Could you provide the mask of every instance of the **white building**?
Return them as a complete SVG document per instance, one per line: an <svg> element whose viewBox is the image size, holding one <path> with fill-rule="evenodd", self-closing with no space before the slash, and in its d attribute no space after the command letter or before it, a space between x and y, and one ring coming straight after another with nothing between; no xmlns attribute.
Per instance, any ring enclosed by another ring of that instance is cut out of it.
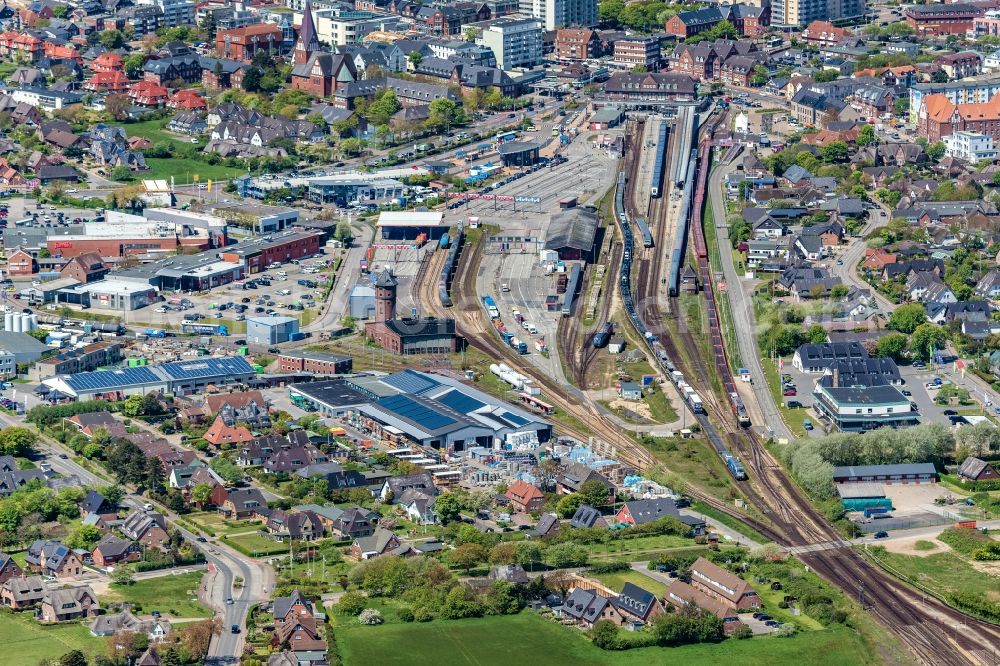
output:
<svg viewBox="0 0 1000 666"><path fill-rule="evenodd" d="M163 13L160 25L167 28L186 25L195 25L195 7L194 3L187 0L136 0L136 5L142 5L159 7Z"/></svg>
<svg viewBox="0 0 1000 666"><path fill-rule="evenodd" d="M1000 49L999 49L985 56L983 62L983 74L1000 71Z"/></svg>
<svg viewBox="0 0 1000 666"><path fill-rule="evenodd" d="M543 50L542 43L542 21L536 18L524 19L501 18L493 22L482 34L476 43L491 49L496 56L497 66L504 71L519 67L532 67L541 63Z"/></svg>
<svg viewBox="0 0 1000 666"><path fill-rule="evenodd" d="M352 12L348 14L340 15L340 9L325 9L317 11L313 4L313 13L317 38L321 43L333 46L341 46L352 44L361 43L364 37L370 33L380 29L384 17L375 15L369 12ZM300 26L302 18L301 12L295 12L294 17L294 23Z"/></svg>
<svg viewBox="0 0 1000 666"><path fill-rule="evenodd" d="M972 131L959 131L944 137L944 141L946 149L946 155L961 160L971 163L975 163L985 159L994 160L997 156L997 151L994 147L994 140L992 136Z"/></svg>
<svg viewBox="0 0 1000 666"><path fill-rule="evenodd" d="M545 30L554 30L566 27L592 27L598 24L598 0L518 0L518 11L521 15L528 16L542 20Z"/></svg>
<svg viewBox="0 0 1000 666"><path fill-rule="evenodd" d="M51 112L72 104L80 103L83 98L79 93L54 91L44 88L25 87L12 90L10 94L15 102L24 103L44 111Z"/></svg>

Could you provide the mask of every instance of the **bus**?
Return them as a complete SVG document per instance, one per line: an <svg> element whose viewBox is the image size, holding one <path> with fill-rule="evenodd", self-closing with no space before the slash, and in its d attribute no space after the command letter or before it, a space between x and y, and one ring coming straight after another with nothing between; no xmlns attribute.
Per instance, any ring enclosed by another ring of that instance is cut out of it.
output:
<svg viewBox="0 0 1000 666"><path fill-rule="evenodd" d="M512 131L498 133L495 138L496 143L499 145L512 141L516 140L517 136L516 132Z"/></svg>

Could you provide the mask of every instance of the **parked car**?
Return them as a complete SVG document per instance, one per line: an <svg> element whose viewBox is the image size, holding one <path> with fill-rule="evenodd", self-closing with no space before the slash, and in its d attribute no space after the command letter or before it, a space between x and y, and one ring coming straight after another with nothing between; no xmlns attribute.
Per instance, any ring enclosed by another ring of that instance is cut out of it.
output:
<svg viewBox="0 0 1000 666"><path fill-rule="evenodd" d="M877 539L883 539L889 537L888 532L883 530L884 531L879 531L875 533L874 538Z"/></svg>
<svg viewBox="0 0 1000 666"><path fill-rule="evenodd" d="M812 431L814 427L810 419L804 419L803 422L803 428L808 431Z"/></svg>
<svg viewBox="0 0 1000 666"><path fill-rule="evenodd" d="M795 387L786 387L783 392L783 396L795 396L797 395L797 391Z"/></svg>
<svg viewBox="0 0 1000 666"><path fill-rule="evenodd" d="M787 403L787 407L790 408L800 408L802 407L802 403L796 400L792 400Z"/></svg>

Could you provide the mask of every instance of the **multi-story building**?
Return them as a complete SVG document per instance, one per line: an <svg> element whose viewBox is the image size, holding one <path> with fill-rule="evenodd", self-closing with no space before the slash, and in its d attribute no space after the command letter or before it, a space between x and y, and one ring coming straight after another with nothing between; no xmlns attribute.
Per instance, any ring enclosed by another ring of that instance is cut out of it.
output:
<svg viewBox="0 0 1000 666"><path fill-rule="evenodd" d="M733 24L741 35L754 37L762 34L770 23L771 15L770 3L762 3L756 6L752 4L739 3L730 5L723 4L690 11L680 12L665 22L665 33L684 39L709 29L724 20Z"/></svg>
<svg viewBox="0 0 1000 666"><path fill-rule="evenodd" d="M984 15L974 18L973 25L973 30L977 39L987 35L1000 36L1000 10L992 9L986 11Z"/></svg>
<svg viewBox="0 0 1000 666"><path fill-rule="evenodd" d="M136 4L140 6L144 5L158 7L162 13L160 20L160 26L167 28L186 25L193 25L195 21L195 7L194 3L187 0L136 0Z"/></svg>
<svg viewBox="0 0 1000 666"><path fill-rule="evenodd" d="M541 63L543 53L542 40L542 21L534 18L524 19L501 18L492 23L477 40L477 44L490 48L496 56L497 65L500 69L507 70L517 67L532 67Z"/></svg>
<svg viewBox="0 0 1000 666"><path fill-rule="evenodd" d="M956 3L951 4L935 3L923 5L914 5L907 7L904 11L905 22L920 35L962 35L975 28L975 19L985 15L985 10L981 7L972 4Z"/></svg>
<svg viewBox="0 0 1000 666"><path fill-rule="evenodd" d="M547 31L555 30L566 27L592 27L598 24L597 0L520 0L517 4L518 12L522 15L540 19ZM493 14L497 16L502 14Z"/></svg>
<svg viewBox="0 0 1000 666"><path fill-rule="evenodd" d="M975 52L969 51L964 51L957 53L950 53L942 55L934 60L934 64L938 64L951 80L964 78L976 75L981 72L983 60L981 55Z"/></svg>
<svg viewBox="0 0 1000 666"><path fill-rule="evenodd" d="M917 134L931 142L940 141L945 137L960 131L967 131L985 134L996 139L1000 134L1000 96L994 96L989 102L972 104L955 104L942 94L927 96L917 117Z"/></svg>
<svg viewBox="0 0 1000 666"><path fill-rule="evenodd" d="M557 32L555 42L555 55L558 60L585 60L599 57L603 55L603 42L597 32L591 29L562 28Z"/></svg>
<svg viewBox="0 0 1000 666"><path fill-rule="evenodd" d="M379 29L384 19L371 12L363 11L343 11L339 9L314 9L312 13L314 17L316 34L319 42L335 46L341 46L360 43L367 34ZM301 23L302 14L295 14L295 23Z"/></svg>
<svg viewBox="0 0 1000 666"><path fill-rule="evenodd" d="M352 372L353 362L352 357L334 355L321 352L299 351L290 350L280 354L278 358L278 365L280 372L305 372L322 375L341 374L348 374Z"/></svg>
<svg viewBox="0 0 1000 666"><path fill-rule="evenodd" d="M1000 73L968 80L943 83L925 83L915 84L909 88L910 95L909 122L915 123L924 104L925 98L931 95L942 94L952 103L957 104L985 103L991 100L1000 90Z"/></svg>
<svg viewBox="0 0 1000 666"><path fill-rule="evenodd" d="M613 60L615 66L624 69L644 68L645 71L656 71L660 70L661 54L660 40L655 37L625 37L615 41Z"/></svg>
<svg viewBox="0 0 1000 666"><path fill-rule="evenodd" d="M945 155L974 164L982 160L996 160L998 153L994 146L994 137L983 133L961 130L943 138L946 148Z"/></svg>
<svg viewBox="0 0 1000 666"><path fill-rule="evenodd" d="M850 19L861 16L865 13L865 0L775 0L771 7L771 24L778 26L804 26L814 21Z"/></svg>
<svg viewBox="0 0 1000 666"><path fill-rule="evenodd" d="M262 23L229 30L221 30L216 33L216 50L219 56L243 62L250 62L258 51L263 51L275 55L279 52L283 39L283 33L279 26L272 24L266 24Z"/></svg>
<svg viewBox="0 0 1000 666"><path fill-rule="evenodd" d="M692 101L696 99L696 84L693 78L685 74L669 73L633 73L619 72L612 75L603 85L604 96L609 100L621 101L636 106L651 107L683 101Z"/></svg>
<svg viewBox="0 0 1000 666"><path fill-rule="evenodd" d="M40 360L33 364L29 369L29 377L34 381L65 374L67 375L93 371L101 367L113 365L121 359L121 347L119 343L99 342L80 348L62 352L57 355Z"/></svg>

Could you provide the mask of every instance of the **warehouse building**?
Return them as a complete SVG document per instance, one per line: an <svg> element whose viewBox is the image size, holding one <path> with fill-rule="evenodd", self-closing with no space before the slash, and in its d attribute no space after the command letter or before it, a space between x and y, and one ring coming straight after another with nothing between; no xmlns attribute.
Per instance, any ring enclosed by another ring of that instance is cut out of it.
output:
<svg viewBox="0 0 1000 666"><path fill-rule="evenodd" d="M436 450L444 448L453 453L466 451L476 446L494 449L503 445L530 447L548 441L552 433L551 424L524 410L512 406L495 397L448 377L406 370L387 376L365 376L327 382L296 384L289 388L291 396L313 406L324 416L340 416L372 432L376 437L400 444L413 444Z"/></svg>
<svg viewBox="0 0 1000 666"><path fill-rule="evenodd" d="M255 231L262 234L275 233L291 227L297 223L299 218L299 210L294 208L242 202L238 203L214 205L211 210L223 219L235 223L247 217L253 220Z"/></svg>
<svg viewBox="0 0 1000 666"><path fill-rule="evenodd" d="M272 263L284 263L313 256L320 252L322 234L317 232L300 231L290 230L239 243L222 249L218 255L221 260L242 265L247 275L263 271Z"/></svg>
<svg viewBox="0 0 1000 666"><path fill-rule="evenodd" d="M556 251L562 260L576 260L581 259L588 262L593 261L595 242L598 225L598 216L594 209L587 207L566 209L552 216L546 235L544 249Z"/></svg>
<svg viewBox="0 0 1000 666"><path fill-rule="evenodd" d="M833 481L838 484L847 483L859 483L904 484L909 485L916 484L933 483L937 481L937 474L933 463L917 463L915 464L899 464L877 465L845 466L835 467L833 471Z"/></svg>
<svg viewBox="0 0 1000 666"><path fill-rule="evenodd" d="M154 391L181 396L204 392L209 385L245 384L255 377L255 370L243 356L228 357L204 357L193 360L146 366L72 374L63 374L43 380L38 390L44 396L56 391L58 395L79 400L99 399L118 400L130 395L143 395Z"/></svg>
<svg viewBox="0 0 1000 666"><path fill-rule="evenodd" d="M378 176L373 174L348 173L309 179L307 198L314 203L323 204L334 204L343 207L356 202L367 203L374 203L403 197L407 188L403 183L397 180Z"/></svg>
<svg viewBox="0 0 1000 666"><path fill-rule="evenodd" d="M43 353L51 350L48 346L26 333L11 331L0 331L0 376L6 379L17 375L17 365L32 363L40 358Z"/></svg>
<svg viewBox="0 0 1000 666"><path fill-rule="evenodd" d="M247 325L246 338L249 344L260 345L274 345L286 342L299 332L299 322L295 317L276 316L248 317L246 321Z"/></svg>
<svg viewBox="0 0 1000 666"><path fill-rule="evenodd" d="M90 309L119 312L134 311L148 306L161 300L158 291L150 285L124 280L109 279L87 284L80 284L62 288L56 294L56 302L76 305Z"/></svg>
<svg viewBox="0 0 1000 666"><path fill-rule="evenodd" d="M380 213L376 227L381 231L381 238L387 240L414 240L420 233L424 233L432 240L437 240L448 231L449 226L444 220L444 213L432 211L421 212L413 211L387 211Z"/></svg>
<svg viewBox="0 0 1000 666"><path fill-rule="evenodd" d="M501 161L504 167L523 167L532 166L538 163L541 144L534 142L528 142L510 141L499 146L498 151Z"/></svg>
<svg viewBox="0 0 1000 666"><path fill-rule="evenodd" d="M216 251L193 255L179 255L113 273L116 279L150 285L162 291L203 291L231 283L243 278L244 270L243 264L219 260Z"/></svg>

